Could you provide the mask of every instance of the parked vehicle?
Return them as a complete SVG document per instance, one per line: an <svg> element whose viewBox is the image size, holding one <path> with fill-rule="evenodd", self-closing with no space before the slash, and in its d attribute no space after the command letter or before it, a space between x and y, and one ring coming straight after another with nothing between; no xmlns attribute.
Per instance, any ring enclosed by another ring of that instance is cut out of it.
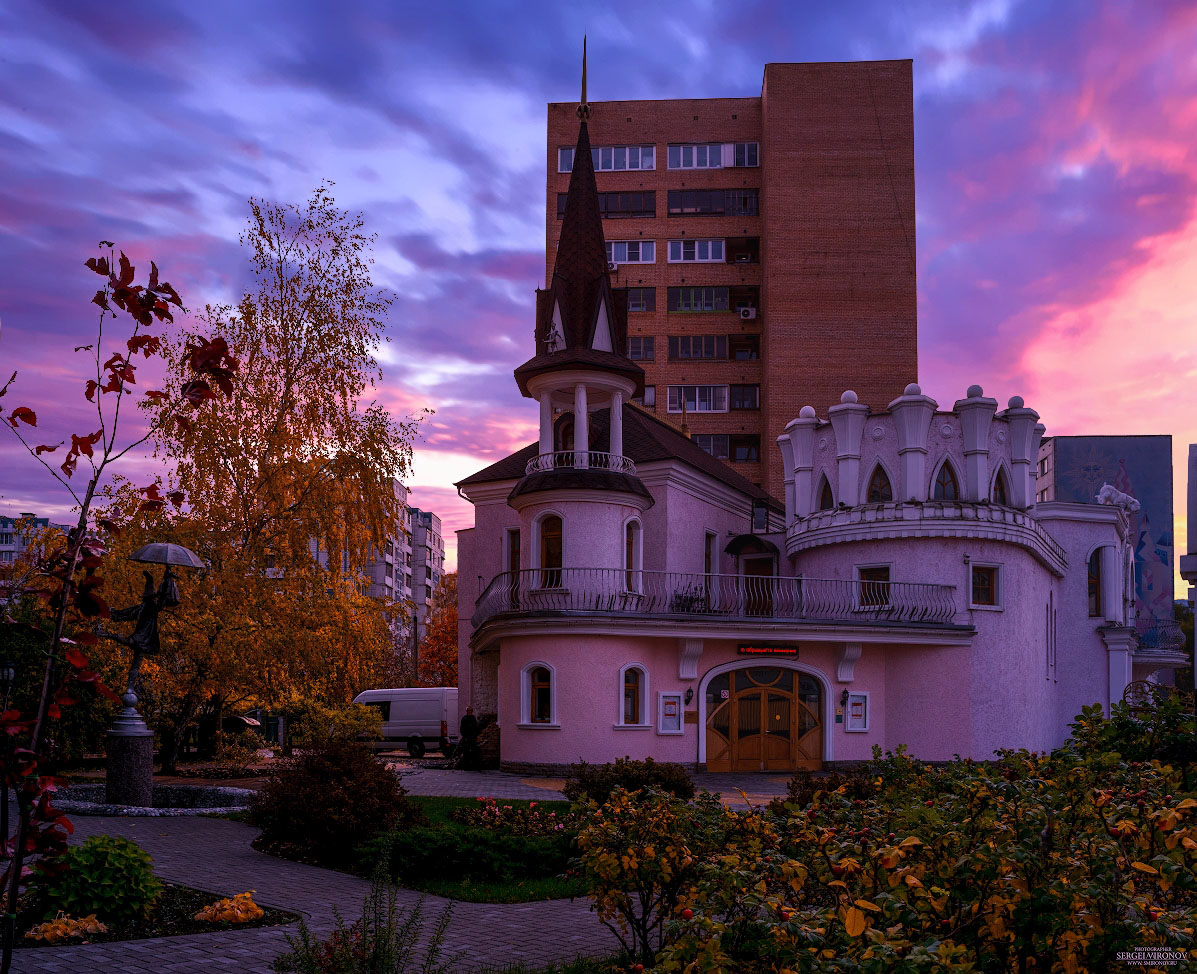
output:
<svg viewBox="0 0 1197 974"><path fill-rule="evenodd" d="M382 719L382 735L385 741L405 741L411 757L421 758L429 747L436 747L447 756L451 755L458 739L458 688L396 688L369 690L360 693L353 702L378 709Z"/></svg>

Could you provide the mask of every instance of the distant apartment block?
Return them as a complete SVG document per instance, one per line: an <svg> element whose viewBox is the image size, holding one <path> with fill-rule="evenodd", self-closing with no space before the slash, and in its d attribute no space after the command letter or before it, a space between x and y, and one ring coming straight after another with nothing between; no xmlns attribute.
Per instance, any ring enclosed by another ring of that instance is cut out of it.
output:
<svg viewBox="0 0 1197 974"><path fill-rule="evenodd" d="M433 596L443 574L445 554L441 520L436 514L413 507L411 511L412 520L412 597L415 604L416 632L417 647L424 638Z"/></svg>
<svg viewBox="0 0 1197 974"><path fill-rule="evenodd" d="M773 63L765 66L760 97L591 102L589 132L612 287L629 289L627 355L646 372L642 407L690 434L694 443L776 497L782 497L784 474L776 440L804 405L837 402L846 388L881 411L917 378L917 352L912 65L906 60L847 63ZM546 281L552 280L577 134L576 103L548 104L546 214Z"/></svg>
<svg viewBox="0 0 1197 974"><path fill-rule="evenodd" d="M10 564L17 561L39 532L49 527L58 529L65 533L70 531L73 525L53 523L44 517L36 517L32 512L21 513L17 518L0 515L0 565Z"/></svg>

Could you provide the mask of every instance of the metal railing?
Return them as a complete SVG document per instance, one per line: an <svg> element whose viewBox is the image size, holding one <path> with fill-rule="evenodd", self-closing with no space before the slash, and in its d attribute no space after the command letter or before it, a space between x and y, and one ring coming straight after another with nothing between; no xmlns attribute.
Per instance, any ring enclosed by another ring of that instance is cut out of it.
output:
<svg viewBox="0 0 1197 974"><path fill-rule="evenodd" d="M527 462L524 475L564 468L585 468L605 470L636 475L635 464L627 457L598 451L560 451L538 455Z"/></svg>
<svg viewBox="0 0 1197 974"><path fill-rule="evenodd" d="M498 616L513 614L597 613L678 616L690 618L828 621L832 622L950 625L956 613L954 586L922 583L853 581L771 576L752 576L585 568L510 571L494 577L478 601L471 621L476 628Z"/></svg>
<svg viewBox="0 0 1197 974"><path fill-rule="evenodd" d="M1172 651L1183 649L1186 643L1186 637L1179 623L1175 620L1137 619L1135 626L1139 649L1149 651L1153 650Z"/></svg>

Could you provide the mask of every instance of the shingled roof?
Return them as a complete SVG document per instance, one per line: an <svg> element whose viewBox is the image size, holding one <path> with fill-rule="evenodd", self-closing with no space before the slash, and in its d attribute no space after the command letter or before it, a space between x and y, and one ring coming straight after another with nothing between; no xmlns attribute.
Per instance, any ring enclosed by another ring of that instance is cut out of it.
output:
<svg viewBox="0 0 1197 974"><path fill-rule="evenodd" d="M643 369L626 357L627 331L627 289L613 289L609 278L606 250L587 123L581 121L550 287L536 291L535 356L514 370L515 377L523 395L530 396L526 381L533 376L553 370L578 366L627 375L635 381L637 395L643 390ZM593 348L600 309L605 306L613 351L603 351ZM559 308L562 348L554 343L554 308Z"/></svg>
<svg viewBox="0 0 1197 974"><path fill-rule="evenodd" d="M683 462L731 488L740 491L750 498L767 500L773 509L780 512L785 509L780 502L736 472L726 464L708 454L675 428L636 406L627 403L623 407L623 454L637 464L647 464L655 461L674 460ZM456 486L461 486L524 478L526 463L539 454L539 445L534 443L458 482ZM609 438L610 410L604 409L590 413L592 446Z"/></svg>

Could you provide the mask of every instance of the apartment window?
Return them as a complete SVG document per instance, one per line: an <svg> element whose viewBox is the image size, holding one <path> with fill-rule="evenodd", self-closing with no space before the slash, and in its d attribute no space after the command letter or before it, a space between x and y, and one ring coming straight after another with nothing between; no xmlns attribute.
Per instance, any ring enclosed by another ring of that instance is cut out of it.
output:
<svg viewBox="0 0 1197 974"><path fill-rule="evenodd" d="M1101 597L1101 548L1094 550L1088 562L1088 616L1093 617L1100 617L1103 612Z"/></svg>
<svg viewBox="0 0 1197 974"><path fill-rule="evenodd" d="M670 360L714 359L722 360L727 358L727 336L708 336L668 336L668 356Z"/></svg>
<svg viewBox="0 0 1197 974"><path fill-rule="evenodd" d="M694 444L715 458L725 460L729 459L730 447L728 434L694 434L691 439Z"/></svg>
<svg viewBox="0 0 1197 974"><path fill-rule="evenodd" d="M1047 474L1049 470L1049 460L1047 455L1039 460L1038 467L1038 475L1043 476Z"/></svg>
<svg viewBox="0 0 1197 974"><path fill-rule="evenodd" d="M14 544L14 533L10 532L0 532L0 544L6 545L10 545Z"/></svg>
<svg viewBox="0 0 1197 974"><path fill-rule="evenodd" d="M649 240L633 240L631 241L606 241L606 248L608 261L618 263L655 263L655 241Z"/></svg>
<svg viewBox="0 0 1197 974"><path fill-rule="evenodd" d="M760 385L730 385L730 410L756 410L760 408Z"/></svg>
<svg viewBox="0 0 1197 974"><path fill-rule="evenodd" d="M670 216L683 215L709 215L754 216L759 215L759 190L755 188L749 189L699 189L669 190L667 197L668 212Z"/></svg>
<svg viewBox="0 0 1197 974"><path fill-rule="evenodd" d="M633 397L632 401L648 408L655 408L655 386L651 385L646 385L644 389L644 396Z"/></svg>
<svg viewBox="0 0 1197 974"><path fill-rule="evenodd" d="M728 408L727 403L728 386L724 385L679 385L668 387L668 412L683 412L683 403L687 412L726 412Z"/></svg>
<svg viewBox="0 0 1197 974"><path fill-rule="evenodd" d="M725 287L669 287L668 292L668 312L729 311L729 289Z"/></svg>
<svg viewBox="0 0 1197 974"><path fill-rule="evenodd" d="M725 257L724 239L676 239L669 241L668 262L724 262Z"/></svg>
<svg viewBox="0 0 1197 974"><path fill-rule="evenodd" d="M16 553L12 551L2 551L0 554L0 563L8 564L14 562Z"/></svg>
<svg viewBox="0 0 1197 974"><path fill-rule="evenodd" d="M667 164L669 169L691 169L722 168L723 162L723 146L719 142L709 144L685 144L669 145L667 152Z"/></svg>
<svg viewBox="0 0 1197 974"><path fill-rule="evenodd" d="M864 566L857 569L859 592L859 603L861 607L879 606L888 606L890 602L890 566Z"/></svg>
<svg viewBox="0 0 1197 974"><path fill-rule="evenodd" d="M735 143L734 153L735 163L735 167L757 167L759 164L759 143L755 142L743 142L741 143Z"/></svg>
<svg viewBox="0 0 1197 974"><path fill-rule="evenodd" d="M652 361L655 357L653 337L644 337L628 336L628 358L639 361Z"/></svg>
<svg viewBox="0 0 1197 974"><path fill-rule="evenodd" d="M655 311L655 288L649 287L631 287L627 289L628 299L628 312L650 312Z"/></svg>
<svg viewBox="0 0 1197 974"><path fill-rule="evenodd" d="M655 170L655 145L636 145L634 146L608 146L592 147L592 158L593 166L596 171ZM564 173L572 171L575 154L575 147L558 147L558 171Z"/></svg>
<svg viewBox="0 0 1197 974"><path fill-rule="evenodd" d="M973 565L971 569L971 607L982 607L995 608L999 606L999 566L979 565Z"/></svg>
<svg viewBox="0 0 1197 974"><path fill-rule="evenodd" d="M728 338L729 354L730 358L737 361L745 361L760 360L760 335L733 335Z"/></svg>
<svg viewBox="0 0 1197 974"><path fill-rule="evenodd" d="M734 462L760 462L760 435L731 435L730 440L730 459Z"/></svg>
<svg viewBox="0 0 1197 974"><path fill-rule="evenodd" d="M603 218L613 219L622 218L651 218L656 216L655 191L645 192L606 192L598 194L600 212ZM567 193L558 193L558 220L564 217Z"/></svg>

